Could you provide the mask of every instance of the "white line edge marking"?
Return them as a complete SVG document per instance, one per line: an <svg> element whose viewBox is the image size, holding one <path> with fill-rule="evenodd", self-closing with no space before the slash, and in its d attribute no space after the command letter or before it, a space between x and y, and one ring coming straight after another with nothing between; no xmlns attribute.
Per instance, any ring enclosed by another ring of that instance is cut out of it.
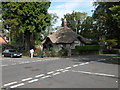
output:
<svg viewBox="0 0 120 90"><path fill-rule="evenodd" d="M28 81L28 83L32 83L38 81L40 79L33 79L35 80Z"/></svg>
<svg viewBox="0 0 120 90"><path fill-rule="evenodd" d="M5 84L2 86L7 86L18 83L15 81L16 82L7 83L9 84Z"/></svg>
<svg viewBox="0 0 120 90"><path fill-rule="evenodd" d="M25 81L33 79L31 78L25 78L27 79L23 79L20 81Z"/></svg>
<svg viewBox="0 0 120 90"><path fill-rule="evenodd" d="M10 86L10 88L14 88L25 85L24 83L22 83L12 86Z"/></svg>
<svg viewBox="0 0 120 90"><path fill-rule="evenodd" d="M44 76L46 74L41 74L34 77L36 77L36 78Z"/></svg>
<svg viewBox="0 0 120 90"><path fill-rule="evenodd" d="M115 77L115 75L109 74L99 73L95 73L82 71L78 71L72 70L74 72L78 72L83 73L96 75L107 76Z"/></svg>

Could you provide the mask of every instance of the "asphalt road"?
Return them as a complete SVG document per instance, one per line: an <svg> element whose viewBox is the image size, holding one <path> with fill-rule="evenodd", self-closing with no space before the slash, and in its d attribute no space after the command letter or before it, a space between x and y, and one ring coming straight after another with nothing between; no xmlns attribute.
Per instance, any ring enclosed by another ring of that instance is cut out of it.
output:
<svg viewBox="0 0 120 90"><path fill-rule="evenodd" d="M118 77L119 79L118 72L118 66L120 66L116 63L113 63L113 60L109 58L111 57L109 56L104 56L100 55L102 56L83 56L67 58L32 58L34 59L28 58L4 58L3 56L2 63L2 88L8 88L6 89L13 88L118 88Z"/></svg>

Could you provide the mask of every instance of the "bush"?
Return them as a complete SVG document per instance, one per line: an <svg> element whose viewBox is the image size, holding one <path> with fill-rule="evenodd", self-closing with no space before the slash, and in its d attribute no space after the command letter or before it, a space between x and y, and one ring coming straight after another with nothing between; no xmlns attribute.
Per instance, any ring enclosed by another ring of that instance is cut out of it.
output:
<svg viewBox="0 0 120 90"><path fill-rule="evenodd" d="M99 45L86 45L84 46L77 46L76 45L75 50L82 51L97 51L101 48L100 47Z"/></svg>
<svg viewBox="0 0 120 90"><path fill-rule="evenodd" d="M66 49L62 49L58 52L59 56L67 56L68 50Z"/></svg>

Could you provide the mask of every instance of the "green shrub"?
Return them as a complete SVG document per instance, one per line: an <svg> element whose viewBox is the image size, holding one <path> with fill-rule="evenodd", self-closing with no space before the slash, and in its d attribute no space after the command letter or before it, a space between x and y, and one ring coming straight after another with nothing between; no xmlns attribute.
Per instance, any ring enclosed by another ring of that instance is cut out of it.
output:
<svg viewBox="0 0 120 90"><path fill-rule="evenodd" d="M99 45L86 45L84 46L77 46L76 45L75 50L84 51L97 51L101 48L100 47Z"/></svg>
<svg viewBox="0 0 120 90"><path fill-rule="evenodd" d="M68 50L66 49L62 49L58 52L59 56L67 56Z"/></svg>

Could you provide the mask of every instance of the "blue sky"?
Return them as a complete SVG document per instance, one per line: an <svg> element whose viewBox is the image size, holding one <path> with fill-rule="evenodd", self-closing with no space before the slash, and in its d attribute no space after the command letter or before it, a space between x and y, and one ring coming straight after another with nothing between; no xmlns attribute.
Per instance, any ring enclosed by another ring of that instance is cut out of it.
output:
<svg viewBox="0 0 120 90"><path fill-rule="evenodd" d="M94 10L93 1L94 0L51 0L51 5L48 11L50 13L56 13L59 18L57 24L56 22L55 26L60 26L61 24L61 20L59 19L63 18L64 15L68 13L70 13L70 14L74 11L79 12L83 12L88 13L88 16L92 16L92 14L91 10Z"/></svg>

